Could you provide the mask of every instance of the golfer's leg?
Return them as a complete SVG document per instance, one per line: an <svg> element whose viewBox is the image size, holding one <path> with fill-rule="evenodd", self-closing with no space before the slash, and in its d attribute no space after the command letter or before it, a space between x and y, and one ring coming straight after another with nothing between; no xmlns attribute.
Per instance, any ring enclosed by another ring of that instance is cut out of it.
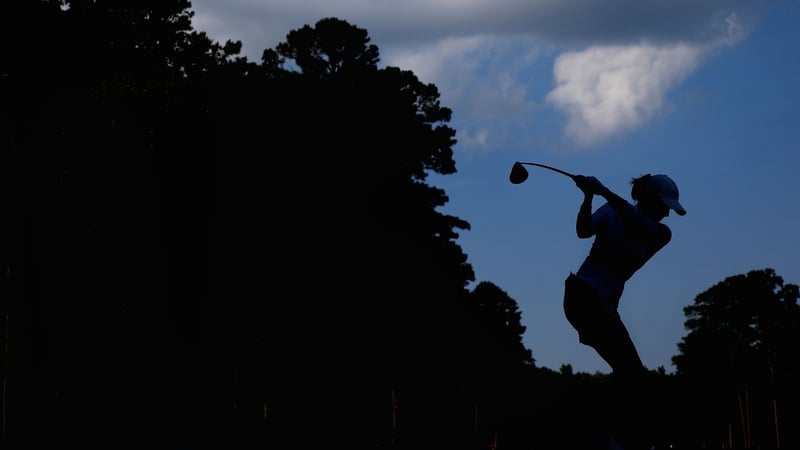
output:
<svg viewBox="0 0 800 450"><path fill-rule="evenodd" d="M640 445L651 425L647 423L647 409L652 406L647 404L649 396L644 386L645 374L646 370L634 345L624 325L620 321L608 330L604 340L596 343L595 348L600 355L613 368L611 387L611 395L609 409L609 413L613 414L614 427L621 442L633 447Z"/></svg>
<svg viewBox="0 0 800 450"><path fill-rule="evenodd" d="M611 331L612 335L594 344L594 348L598 353L609 365L615 373L626 377L639 375L645 369L639 355L628 333L620 323L621 330L617 330Z"/></svg>

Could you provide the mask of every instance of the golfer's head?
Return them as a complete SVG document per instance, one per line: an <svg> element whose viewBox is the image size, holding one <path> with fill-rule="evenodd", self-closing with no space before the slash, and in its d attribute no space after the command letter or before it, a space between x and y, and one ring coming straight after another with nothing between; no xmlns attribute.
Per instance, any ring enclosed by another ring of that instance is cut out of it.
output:
<svg viewBox="0 0 800 450"><path fill-rule="evenodd" d="M648 174L632 180L632 198L644 207L652 207L657 203L663 204L667 209L663 216L667 216L669 209L674 210L677 214L682 216L686 214L686 210L682 206L679 201L679 191L676 183L669 177L663 174L653 175Z"/></svg>

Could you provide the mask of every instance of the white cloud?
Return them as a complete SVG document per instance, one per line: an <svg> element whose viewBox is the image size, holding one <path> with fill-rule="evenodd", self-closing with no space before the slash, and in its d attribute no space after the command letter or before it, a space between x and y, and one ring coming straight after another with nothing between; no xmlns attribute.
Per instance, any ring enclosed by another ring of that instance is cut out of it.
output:
<svg viewBox="0 0 800 450"><path fill-rule="evenodd" d="M429 45L416 48L400 48L393 51L390 49L383 58L387 65L399 67L405 70L412 70L421 81L428 83L432 82L436 84L446 81L451 84L450 88L457 88L462 84L466 74L473 72L480 63L480 60L486 58L491 49L485 38L477 36L462 38L447 38Z"/></svg>
<svg viewBox="0 0 800 450"><path fill-rule="evenodd" d="M639 0L600 0L588 3L580 0L410 0L402 2L360 0L231 0L223 4L209 0L193 0L195 26L217 40L242 40L244 54L257 62L264 48L274 48L289 32L327 17L337 17L367 31L380 50L381 63L413 71L421 81L437 85L444 105L453 109L460 136L473 136L459 141L476 149L509 145L503 141L510 126L528 130L538 106L533 83L542 84L542 76L535 80L531 74L539 59L539 49L572 48L557 58L553 70L556 86L544 99L567 116L566 135L582 147L647 124L668 102L668 94L697 68L711 50L740 41L755 23L759 11L752 0L643 2Z"/></svg>
<svg viewBox="0 0 800 450"><path fill-rule="evenodd" d="M460 146L470 151L486 151L498 139L503 125L531 115L536 105L529 93L530 76L526 75L539 60L538 46L522 38L500 38L489 36L474 36L461 38L448 38L423 47L389 49L386 53L385 64L412 71L422 82L435 84L440 91L442 104L452 109L457 117L459 141Z"/></svg>
<svg viewBox="0 0 800 450"><path fill-rule="evenodd" d="M670 91L681 83L699 66L709 53L722 46L734 45L749 32L733 12L715 17L706 41L700 43L609 45L595 45L583 50L564 53L557 58L553 69L556 86L546 97L546 101L565 113L569 119L564 132L577 146L588 146L599 141L644 125L662 110Z"/></svg>
<svg viewBox="0 0 800 450"><path fill-rule="evenodd" d="M537 46L532 42L516 39L487 36L474 36L461 38L449 38L424 46L412 49L405 48L389 49L383 59L386 64L413 71L422 82L435 84L442 93L442 101L471 109L484 109L500 115L517 114L529 107L527 70L538 61Z"/></svg>
<svg viewBox="0 0 800 450"><path fill-rule="evenodd" d="M646 123L661 109L668 91L683 80L699 63L700 51L697 47L682 45L659 47L647 45L625 46L594 46L582 51L565 53L557 58L554 69L556 88L547 95L546 100L569 115L565 133L579 145L585 146Z"/></svg>
<svg viewBox="0 0 800 450"><path fill-rule="evenodd" d="M471 153L484 153L490 151L489 139L490 131L485 129L478 129L472 134L468 131L463 133L459 133L459 142Z"/></svg>

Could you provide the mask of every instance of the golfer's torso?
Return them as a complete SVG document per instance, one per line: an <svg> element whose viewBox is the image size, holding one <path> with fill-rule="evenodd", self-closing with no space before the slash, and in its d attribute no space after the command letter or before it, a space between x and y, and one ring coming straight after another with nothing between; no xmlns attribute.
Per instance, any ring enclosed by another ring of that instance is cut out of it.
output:
<svg viewBox="0 0 800 450"><path fill-rule="evenodd" d="M654 255L663 245L658 242L656 233L649 229L627 223L606 204L597 211L598 217L594 224L596 235L589 254L580 267L576 275L594 286L608 300L618 303L623 291L626 281Z"/></svg>

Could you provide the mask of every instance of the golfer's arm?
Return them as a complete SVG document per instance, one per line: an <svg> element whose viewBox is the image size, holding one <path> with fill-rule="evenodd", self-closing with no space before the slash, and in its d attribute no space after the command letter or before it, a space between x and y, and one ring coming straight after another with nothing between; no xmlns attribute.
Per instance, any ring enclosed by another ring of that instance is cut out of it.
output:
<svg viewBox="0 0 800 450"><path fill-rule="evenodd" d="M585 194L584 200L581 205L577 216L576 227L577 236L582 239L588 238L593 235L592 226L592 194Z"/></svg>
<svg viewBox="0 0 800 450"><path fill-rule="evenodd" d="M631 205L623 198L619 196L607 188L603 188L602 192L599 193L602 197L606 199L610 206L625 220L632 218L631 209Z"/></svg>

